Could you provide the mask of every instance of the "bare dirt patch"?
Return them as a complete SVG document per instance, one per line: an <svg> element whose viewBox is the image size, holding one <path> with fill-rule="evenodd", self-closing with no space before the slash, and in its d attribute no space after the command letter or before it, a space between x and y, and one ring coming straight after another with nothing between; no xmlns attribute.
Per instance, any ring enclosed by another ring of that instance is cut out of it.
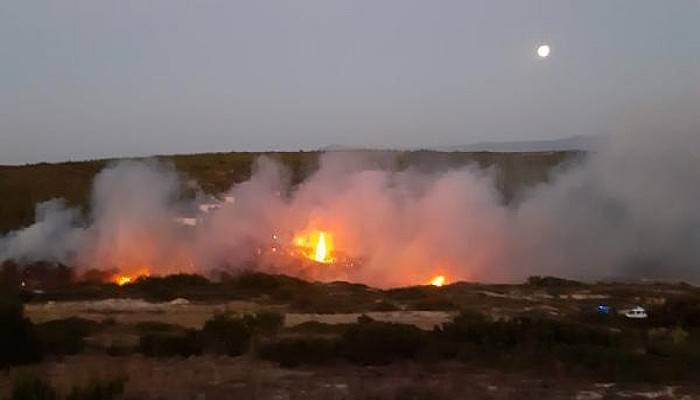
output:
<svg viewBox="0 0 700 400"><path fill-rule="evenodd" d="M421 329L430 330L454 318L457 312L439 311L392 311L390 312L370 312L363 314L378 321L407 324L413 325ZM330 324L342 324L355 323L362 314L358 313L328 314L313 314L287 313L285 320L285 326L290 327L312 321Z"/></svg>
<svg viewBox="0 0 700 400"><path fill-rule="evenodd" d="M56 302L29 304L25 305L25 314L35 323L40 323L52 320L74 317L78 317L98 321L112 319L119 323L128 324L151 321L174 324L189 328L201 328L206 320L219 313L255 313L265 308L255 302L235 301L211 304L207 303L195 303L176 301L171 302L155 303L137 299L109 299L96 301Z"/></svg>
<svg viewBox="0 0 700 400"><path fill-rule="evenodd" d="M74 317L78 317L98 321L111 319L121 324L132 324L140 322L160 322L174 324L189 328L201 328L206 320L219 313L243 314L260 312L264 310L285 313L285 306L264 306L255 302L237 301L218 303L195 303L180 301L154 303L136 299L111 299L96 301L56 302L29 304L25 305L25 313L35 324L53 320ZM388 312L370 312L364 313L374 320L415 325L422 329L429 330L452 319L457 313L445 311L392 311ZM286 313L285 318L285 327L292 327L308 321L314 321L331 324L355 323L362 313L315 314L311 313Z"/></svg>

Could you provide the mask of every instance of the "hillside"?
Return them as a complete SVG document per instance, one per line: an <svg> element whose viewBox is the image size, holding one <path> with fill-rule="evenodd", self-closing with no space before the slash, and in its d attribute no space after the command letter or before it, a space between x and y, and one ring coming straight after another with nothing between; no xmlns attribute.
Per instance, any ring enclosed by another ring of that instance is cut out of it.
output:
<svg viewBox="0 0 700 400"><path fill-rule="evenodd" d="M92 160L94 161L68 162L51 164L45 163L20 166L0 166L0 234L7 232L30 223L34 220L34 204L54 198L64 198L69 205L86 208L89 203L91 183L95 175L113 160ZM546 181L554 168L583 156L580 152L493 153L487 152L381 151L395 158L397 169L416 168L427 172L468 165L477 165L481 168L495 168L498 187L507 203L512 201L521 190L534 184ZM244 181L249 177L253 161L262 154L281 160L291 171L293 181L297 184L317 168L320 152L275 152L265 153L243 152L158 156L160 160L173 163L178 171L187 179L196 180L205 192L215 194L225 191L234 183Z"/></svg>
<svg viewBox="0 0 700 400"><path fill-rule="evenodd" d="M449 151L474 152L482 152L486 151L493 152L534 152L557 151L594 151L601 147L606 142L606 137L601 135L579 135L558 139L522 141L498 142L483 142L460 146L452 146L441 148L438 150Z"/></svg>

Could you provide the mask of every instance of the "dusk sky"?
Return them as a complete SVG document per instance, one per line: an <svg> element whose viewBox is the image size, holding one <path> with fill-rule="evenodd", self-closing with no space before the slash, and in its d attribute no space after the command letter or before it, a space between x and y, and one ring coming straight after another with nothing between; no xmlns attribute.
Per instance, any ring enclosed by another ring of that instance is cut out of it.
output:
<svg viewBox="0 0 700 400"><path fill-rule="evenodd" d="M484 141L551 139L583 134L608 134L619 115L639 106L700 93L700 0L467 1L381 0L194 1L190 0L77 1L3 0L0 5L0 164L214 151L319 149L331 145L391 148L433 148ZM535 49L544 42L553 50L547 59L539 59Z"/></svg>

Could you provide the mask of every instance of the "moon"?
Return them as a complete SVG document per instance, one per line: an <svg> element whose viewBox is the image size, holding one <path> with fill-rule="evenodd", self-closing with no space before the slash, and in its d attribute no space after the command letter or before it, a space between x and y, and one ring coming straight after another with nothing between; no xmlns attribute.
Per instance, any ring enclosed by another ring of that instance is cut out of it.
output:
<svg viewBox="0 0 700 400"><path fill-rule="evenodd" d="M543 44L544 45L539 45L537 49L537 54L541 59L547 58L550 54L551 50L549 45Z"/></svg>

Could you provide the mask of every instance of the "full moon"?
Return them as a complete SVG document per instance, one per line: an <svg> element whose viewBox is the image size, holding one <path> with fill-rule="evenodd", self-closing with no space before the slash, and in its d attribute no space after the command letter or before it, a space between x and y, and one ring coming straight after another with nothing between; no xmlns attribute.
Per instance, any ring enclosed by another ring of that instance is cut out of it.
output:
<svg viewBox="0 0 700 400"><path fill-rule="evenodd" d="M549 55L551 50L549 46L550 45L539 45L537 49L537 53L540 58L547 58Z"/></svg>

